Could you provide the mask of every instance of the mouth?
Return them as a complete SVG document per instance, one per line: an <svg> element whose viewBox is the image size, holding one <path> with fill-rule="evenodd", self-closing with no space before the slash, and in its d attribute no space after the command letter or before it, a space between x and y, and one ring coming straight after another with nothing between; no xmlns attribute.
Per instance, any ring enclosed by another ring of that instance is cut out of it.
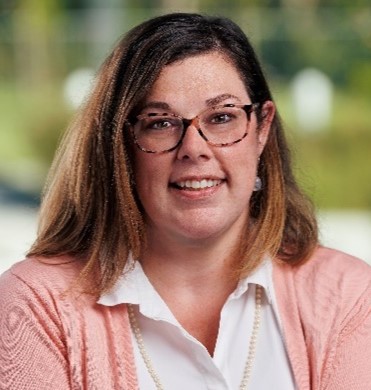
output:
<svg viewBox="0 0 371 390"><path fill-rule="evenodd" d="M171 183L170 186L177 189L181 190L196 191L202 190L219 186L224 180L220 179L216 179L206 178L205 179L197 180L183 180Z"/></svg>

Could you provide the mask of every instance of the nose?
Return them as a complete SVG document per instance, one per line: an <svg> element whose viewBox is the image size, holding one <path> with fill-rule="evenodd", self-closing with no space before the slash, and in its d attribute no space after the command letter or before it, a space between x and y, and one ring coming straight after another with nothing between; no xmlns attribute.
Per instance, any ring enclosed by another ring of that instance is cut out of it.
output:
<svg viewBox="0 0 371 390"><path fill-rule="evenodd" d="M203 137L200 133L198 129L195 125L195 123L190 123L186 129L182 141L177 150L177 158L180 160L192 160L196 161L201 159L206 160L210 158L212 153L210 146Z"/></svg>

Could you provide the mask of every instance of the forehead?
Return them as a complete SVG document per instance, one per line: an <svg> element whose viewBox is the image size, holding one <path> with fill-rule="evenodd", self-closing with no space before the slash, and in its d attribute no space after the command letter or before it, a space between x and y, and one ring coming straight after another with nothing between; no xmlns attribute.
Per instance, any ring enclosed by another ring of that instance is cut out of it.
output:
<svg viewBox="0 0 371 390"><path fill-rule="evenodd" d="M207 53L189 57L166 66L162 70L149 92L145 100L144 104L154 101L165 102L172 105L176 102L180 106L192 101L205 104L207 101L221 95L226 95L236 96L238 100L245 101L248 97L247 91L241 76L234 64L226 56L216 52Z"/></svg>

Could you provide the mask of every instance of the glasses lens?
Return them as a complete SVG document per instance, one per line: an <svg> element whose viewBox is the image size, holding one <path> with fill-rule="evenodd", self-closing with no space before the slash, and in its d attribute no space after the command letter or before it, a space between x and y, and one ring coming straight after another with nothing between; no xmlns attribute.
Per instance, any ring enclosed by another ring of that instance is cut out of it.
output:
<svg viewBox="0 0 371 390"><path fill-rule="evenodd" d="M219 106L210 109L204 112L200 116L200 126L203 133L210 142L214 144L228 144L239 140L244 137L247 131L248 119L246 113L242 108L233 106Z"/></svg>
<svg viewBox="0 0 371 390"><path fill-rule="evenodd" d="M159 152L170 151L178 145L184 134L184 125L197 119L197 125L202 133L201 136L207 139L207 142L215 146L227 146L240 141L246 136L248 128L248 116L245 109L252 106L236 106L232 104L225 104L227 105L213 107L204 111L192 120L186 120L174 114L168 113L152 113L139 115L136 122L131 128L133 132L136 144L145 152Z"/></svg>
<svg viewBox="0 0 371 390"><path fill-rule="evenodd" d="M146 114L139 116L137 122L133 128L136 141L141 148L150 151L159 152L174 148L181 139L183 125L181 119L178 118L170 114L153 114Z"/></svg>

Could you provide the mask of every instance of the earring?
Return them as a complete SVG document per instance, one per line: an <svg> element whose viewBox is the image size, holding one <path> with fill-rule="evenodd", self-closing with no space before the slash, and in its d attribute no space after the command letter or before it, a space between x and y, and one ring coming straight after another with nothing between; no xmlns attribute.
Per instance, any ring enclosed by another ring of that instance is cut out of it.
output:
<svg viewBox="0 0 371 390"><path fill-rule="evenodd" d="M262 181L260 177L258 175L255 180L255 183L253 191L260 191L262 188Z"/></svg>

